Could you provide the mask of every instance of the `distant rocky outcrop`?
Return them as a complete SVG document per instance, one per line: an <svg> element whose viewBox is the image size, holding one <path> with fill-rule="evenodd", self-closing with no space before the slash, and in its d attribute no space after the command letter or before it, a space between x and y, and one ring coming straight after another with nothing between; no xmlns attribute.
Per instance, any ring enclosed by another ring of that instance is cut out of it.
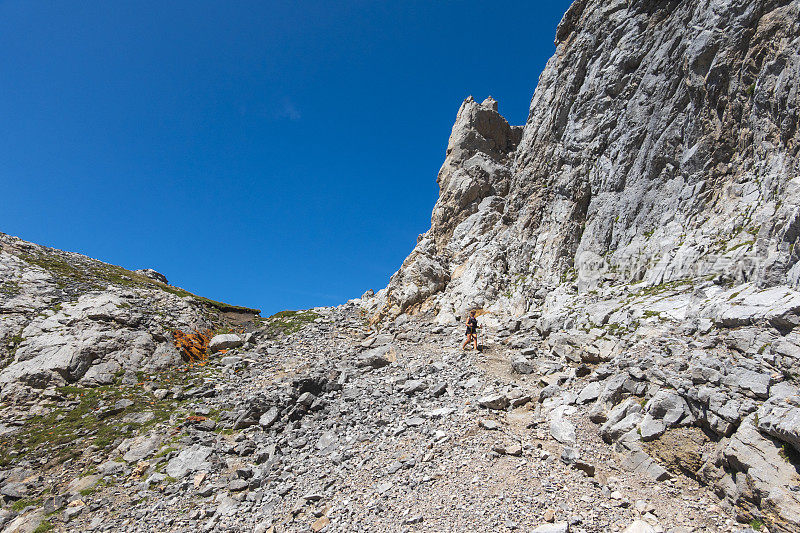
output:
<svg viewBox="0 0 800 533"><path fill-rule="evenodd" d="M162 274L158 272L153 269L148 268L146 269L139 269L134 271L134 272L145 276L153 280L158 281L165 284L169 284L167 278Z"/></svg>
<svg viewBox="0 0 800 533"><path fill-rule="evenodd" d="M164 276L152 270L131 271L82 256L37 245L0 233L0 377L0 390L5 397L51 386L78 383L85 385L110 384L123 375L135 376L141 370L152 371L182 363L182 357L173 340L174 330L189 332L217 328L231 323L252 321L259 311L227 305L195 296L182 289L168 285Z"/></svg>

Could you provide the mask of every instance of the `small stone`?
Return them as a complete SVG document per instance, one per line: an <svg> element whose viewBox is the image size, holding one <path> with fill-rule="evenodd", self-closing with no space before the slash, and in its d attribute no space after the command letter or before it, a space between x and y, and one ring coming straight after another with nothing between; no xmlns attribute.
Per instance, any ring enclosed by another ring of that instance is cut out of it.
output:
<svg viewBox="0 0 800 533"><path fill-rule="evenodd" d="M545 524L538 527L530 533L568 533L569 529L569 524L566 522L557 522L554 524Z"/></svg>
<svg viewBox="0 0 800 533"><path fill-rule="evenodd" d="M405 420L405 424L408 426L413 427L417 427L422 425L425 423L425 419L420 417L412 417Z"/></svg>
<svg viewBox="0 0 800 533"><path fill-rule="evenodd" d="M522 456L522 447L519 443L514 443L509 445L505 449L505 454L513 456Z"/></svg>
<svg viewBox="0 0 800 533"><path fill-rule="evenodd" d="M545 524L538 527L530 533L569 533L569 526L567 522L559 522L557 523L549 524Z"/></svg>
<svg viewBox="0 0 800 533"><path fill-rule="evenodd" d="M232 492L237 492L245 490L249 487L249 483L243 479L234 479L228 484L227 488Z"/></svg>
<svg viewBox="0 0 800 533"><path fill-rule="evenodd" d="M513 372L520 374L531 374L535 372L535 368L525 356L521 355L516 355L511 361L511 365Z"/></svg>
<svg viewBox="0 0 800 533"><path fill-rule="evenodd" d="M634 520L622 533L656 533L656 529L652 526L646 522L642 520Z"/></svg>
<svg viewBox="0 0 800 533"><path fill-rule="evenodd" d="M272 407L263 414L261 416L259 419L259 425L264 428L269 428L278 420L280 415L280 411L276 407Z"/></svg>
<svg viewBox="0 0 800 533"><path fill-rule="evenodd" d="M503 394L493 394L491 395L483 396L477 400L479 406L490 409L497 410L503 410L507 408L509 404L508 398Z"/></svg>
<svg viewBox="0 0 800 533"><path fill-rule="evenodd" d="M582 471L589 477L595 477L595 466L579 459L579 460L575 461L572 466L576 469Z"/></svg>
<svg viewBox="0 0 800 533"><path fill-rule="evenodd" d="M153 394L156 399L160 401L160 400L164 400L168 395L170 391L166 389L156 389Z"/></svg>
<svg viewBox="0 0 800 533"><path fill-rule="evenodd" d="M561 461L569 465L574 464L578 460L580 456L577 450L568 446L563 448L561 455Z"/></svg>
<svg viewBox="0 0 800 533"><path fill-rule="evenodd" d="M430 388L430 394L434 397L440 397L446 392L447 388L447 383L437 383Z"/></svg>
<svg viewBox="0 0 800 533"><path fill-rule="evenodd" d="M78 505L74 506L68 506L64 513L64 517L66 521L68 521L77 516L81 514L86 507L83 505Z"/></svg>
<svg viewBox="0 0 800 533"><path fill-rule="evenodd" d="M402 389L405 394L410 395L420 392L426 389L427 385L424 381L420 380L407 380Z"/></svg>
<svg viewBox="0 0 800 533"><path fill-rule="evenodd" d="M480 427L487 430L497 430L502 426L497 422L490 419L481 419L479 422Z"/></svg>
<svg viewBox="0 0 800 533"><path fill-rule="evenodd" d="M410 525L422 523L425 517L421 514L415 514L408 518L402 521L403 525Z"/></svg>
<svg viewBox="0 0 800 533"><path fill-rule="evenodd" d="M316 533L320 531L331 523L330 519L324 515L318 519L311 524L311 530Z"/></svg>
<svg viewBox="0 0 800 533"><path fill-rule="evenodd" d="M403 466L401 462L397 461L393 461L387 468L387 472L390 474L393 474L400 470Z"/></svg>

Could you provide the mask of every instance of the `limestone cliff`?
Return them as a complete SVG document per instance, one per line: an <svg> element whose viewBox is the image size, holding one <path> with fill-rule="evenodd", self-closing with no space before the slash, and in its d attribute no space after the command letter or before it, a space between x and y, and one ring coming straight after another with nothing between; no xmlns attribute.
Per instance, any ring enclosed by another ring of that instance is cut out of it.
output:
<svg viewBox="0 0 800 533"><path fill-rule="evenodd" d="M621 456L624 468L662 480L665 466L707 484L741 523L767 523L771 531L797 531L800 526L800 463L795 452L800 451L800 255L800 165L798 119L800 100L800 1L576 0L557 27L555 52L540 77L525 126L508 126L491 98L478 105L470 96L460 107L439 177L440 194L428 230L383 291L361 301L374 322L393 329L410 320L434 320L442 327L454 325L470 308L483 308L481 336L520 350L510 361L514 373L543 375L542 397L587 375L588 386L541 402L553 437L564 445L573 442L575 429L564 414L591 403L588 416Z"/></svg>
<svg viewBox="0 0 800 533"><path fill-rule="evenodd" d="M727 283L753 283L762 288L779 285L797 288L800 278L796 241L800 232L800 160L798 156L798 107L800 100L800 2L784 0L730 1L576 0L555 32L557 48L540 78L523 128L508 126L491 98L479 105L470 97L460 107L439 177L440 196L433 211L431 227L371 306L379 318L404 312L431 311L447 315L475 306L519 316L538 308L552 292L578 290L585 293L606 285L639 282L652 286L675 280L719 278Z"/></svg>

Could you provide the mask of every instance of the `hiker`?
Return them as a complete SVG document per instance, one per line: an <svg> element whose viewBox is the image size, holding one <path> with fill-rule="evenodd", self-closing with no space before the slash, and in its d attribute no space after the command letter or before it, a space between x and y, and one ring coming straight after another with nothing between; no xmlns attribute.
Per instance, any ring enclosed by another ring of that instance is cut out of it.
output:
<svg viewBox="0 0 800 533"><path fill-rule="evenodd" d="M476 317L476 311L470 311L470 315L467 319L466 324L466 337L465 341L461 344L461 348L463 351L468 343L473 342L474 348L478 352L478 340L477 333L478 323Z"/></svg>

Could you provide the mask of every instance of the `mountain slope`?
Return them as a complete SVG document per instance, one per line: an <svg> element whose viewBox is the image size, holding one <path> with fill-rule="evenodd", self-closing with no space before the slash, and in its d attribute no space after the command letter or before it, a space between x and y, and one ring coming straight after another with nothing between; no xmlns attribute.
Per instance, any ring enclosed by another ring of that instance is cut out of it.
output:
<svg viewBox="0 0 800 533"><path fill-rule="evenodd" d="M33 530L170 531L434 531L635 532L752 531L800 531L800 292L797 247L800 194L798 155L800 1L575 0L556 31L557 50L541 76L525 126L512 126L499 114L497 101L466 99L459 110L438 180L440 192L428 230L384 289L336 307L284 313L261 320L256 312L191 296L150 272L131 272L73 254L51 250L0 234L0 388L0 492L2 533ZM482 352L459 351L465 312L477 307ZM210 339L190 331L231 332Z"/></svg>
<svg viewBox="0 0 800 533"><path fill-rule="evenodd" d="M163 277L152 271L130 271L76 254L37 245L0 233L0 374L0 388L4 397L28 394L30 385L37 389L74 383L101 385L113 383L115 374L133 374L141 370L158 370L182 363L182 356L175 344L172 333L177 330L188 333L251 324L260 311L216 302L196 296L162 281Z"/></svg>

